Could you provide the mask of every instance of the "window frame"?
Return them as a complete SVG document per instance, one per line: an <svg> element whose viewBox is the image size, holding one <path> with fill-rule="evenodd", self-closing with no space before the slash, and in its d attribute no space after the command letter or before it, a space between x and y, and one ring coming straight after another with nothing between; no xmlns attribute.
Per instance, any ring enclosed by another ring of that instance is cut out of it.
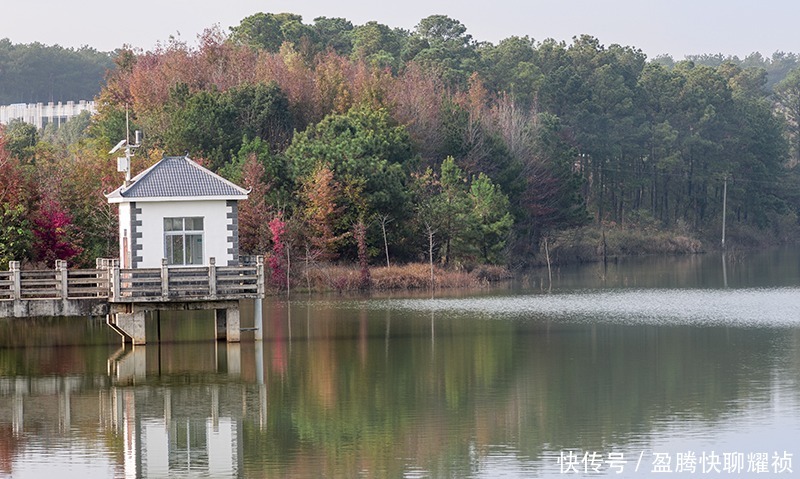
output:
<svg viewBox="0 0 800 479"><path fill-rule="evenodd" d="M183 217L164 217L162 221L162 228L164 240L164 258L167 258L167 266L203 266L205 258L205 238L204 231L205 221L203 216L187 216ZM179 245L175 240L180 237L180 250L181 262L177 262L175 247ZM191 253L196 252L192 242L199 235L199 256ZM199 259L199 262L190 262L194 259ZM200 229L197 229L197 220L199 220L199 225ZM188 225L193 229L186 229ZM180 220L180 224L176 223Z"/></svg>

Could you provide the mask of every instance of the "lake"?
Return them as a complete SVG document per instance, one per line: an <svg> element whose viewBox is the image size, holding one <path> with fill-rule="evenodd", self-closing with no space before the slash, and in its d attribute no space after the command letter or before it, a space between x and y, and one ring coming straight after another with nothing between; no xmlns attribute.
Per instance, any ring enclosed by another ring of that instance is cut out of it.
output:
<svg viewBox="0 0 800 479"><path fill-rule="evenodd" d="M121 348L118 337L97 319L0 320L0 478L53 477L635 477L795 477L800 468L800 253L787 249L760 253L684 257L644 258L554 270L551 285L546 270L538 270L510 283L484 290L384 295L369 298L336 296L269 298L264 303L265 341L253 342L253 333L243 333L242 344L215 343L211 313L169 313L148 321L148 346ZM253 304L243 304L242 326L252 326Z"/></svg>

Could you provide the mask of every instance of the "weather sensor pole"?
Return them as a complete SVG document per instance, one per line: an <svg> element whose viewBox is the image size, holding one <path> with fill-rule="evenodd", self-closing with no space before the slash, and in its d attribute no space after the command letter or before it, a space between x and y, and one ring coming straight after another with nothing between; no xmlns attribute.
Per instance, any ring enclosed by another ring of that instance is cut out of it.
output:
<svg viewBox="0 0 800 479"><path fill-rule="evenodd" d="M140 147L140 130L135 131L135 143L131 144L129 140L129 122L128 109L126 105L126 139L121 140L116 146L109 151L109 154L113 154L120 150L124 145L125 157L117 157L117 172L125 172L125 184L127 187L130 183L131 177L131 159L134 155L132 150Z"/></svg>

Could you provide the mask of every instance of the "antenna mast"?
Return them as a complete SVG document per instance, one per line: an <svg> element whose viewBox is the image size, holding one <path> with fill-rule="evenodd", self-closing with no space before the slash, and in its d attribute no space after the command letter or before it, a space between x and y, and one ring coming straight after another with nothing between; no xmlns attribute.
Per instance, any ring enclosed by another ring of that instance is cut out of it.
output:
<svg viewBox="0 0 800 479"><path fill-rule="evenodd" d="M129 186L131 179L131 160L134 155L132 150L140 147L140 130L135 132L135 144L130 144L129 113L128 106L126 103L126 138L122 140L113 148L109 151L109 155L115 153L124 146L125 156L117 158L117 172L125 172L125 186Z"/></svg>

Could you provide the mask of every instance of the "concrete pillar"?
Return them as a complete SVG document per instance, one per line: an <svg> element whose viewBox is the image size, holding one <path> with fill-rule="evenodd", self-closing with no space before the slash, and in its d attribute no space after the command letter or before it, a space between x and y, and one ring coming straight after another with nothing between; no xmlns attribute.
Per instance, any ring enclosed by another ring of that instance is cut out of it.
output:
<svg viewBox="0 0 800 479"><path fill-rule="evenodd" d="M215 258L210 256L209 261L209 270L208 268L209 276L209 297L216 300L217 292L216 264Z"/></svg>
<svg viewBox="0 0 800 479"><path fill-rule="evenodd" d="M227 311L227 342L240 342L240 311L238 307L234 308L229 308Z"/></svg>
<svg viewBox="0 0 800 479"><path fill-rule="evenodd" d="M167 301L169 297L169 272L168 263L166 258L162 258L161 265L161 275L162 297L163 300Z"/></svg>
<svg viewBox="0 0 800 479"><path fill-rule="evenodd" d="M56 270L56 276L59 282L60 299L68 299L68 266L66 261L62 260L56 260L55 264Z"/></svg>
<svg viewBox="0 0 800 479"><path fill-rule="evenodd" d="M234 343L229 342L226 345L228 375L237 377L241 375L241 346L238 342Z"/></svg>
<svg viewBox="0 0 800 479"><path fill-rule="evenodd" d="M240 312L238 306L222 309L215 309L216 333L216 339L220 340L225 339L229 342L240 342Z"/></svg>
<svg viewBox="0 0 800 479"><path fill-rule="evenodd" d="M263 341L263 298L258 297L254 301L254 320L255 334L254 339L257 341Z"/></svg>
<svg viewBox="0 0 800 479"><path fill-rule="evenodd" d="M12 275L12 283L11 287L12 293L12 299L17 300L21 299L21 280L20 261L9 261L9 270Z"/></svg>
<svg viewBox="0 0 800 479"><path fill-rule="evenodd" d="M136 311L132 313L116 313L114 323L118 330L122 331L131 341L135 345L142 345L146 344L145 325L145 311Z"/></svg>

